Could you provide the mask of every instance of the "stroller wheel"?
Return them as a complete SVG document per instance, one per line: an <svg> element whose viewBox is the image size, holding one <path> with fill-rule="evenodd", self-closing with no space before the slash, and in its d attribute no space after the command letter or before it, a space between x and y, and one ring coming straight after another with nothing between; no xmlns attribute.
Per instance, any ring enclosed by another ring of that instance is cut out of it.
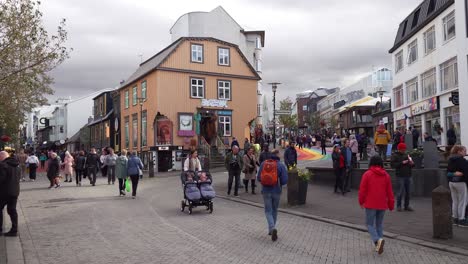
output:
<svg viewBox="0 0 468 264"><path fill-rule="evenodd" d="M211 202L209 206L209 213L211 214L213 211L213 203Z"/></svg>
<svg viewBox="0 0 468 264"><path fill-rule="evenodd" d="M182 212L183 212L185 208L185 206L186 206L184 201L182 199L181 204L181 209L180 207L181 211Z"/></svg>
<svg viewBox="0 0 468 264"><path fill-rule="evenodd" d="M192 214L192 207L190 206L188 210L190 215Z"/></svg>

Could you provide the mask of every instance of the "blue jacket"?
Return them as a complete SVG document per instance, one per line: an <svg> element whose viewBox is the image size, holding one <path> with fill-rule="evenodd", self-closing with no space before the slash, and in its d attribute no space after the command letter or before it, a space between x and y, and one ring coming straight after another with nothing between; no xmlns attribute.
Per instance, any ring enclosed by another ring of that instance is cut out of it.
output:
<svg viewBox="0 0 468 264"><path fill-rule="evenodd" d="M131 155L129 159L128 158L127 169L128 175L139 175L139 169L143 169L143 165L139 157L134 155Z"/></svg>
<svg viewBox="0 0 468 264"><path fill-rule="evenodd" d="M262 186L262 193L281 193L282 191L282 186L287 184L288 178L287 170L285 165L281 162L279 157L271 155L270 159L276 160L278 164L277 168L278 170L279 184L275 186ZM264 164L262 163L258 171L257 176L257 181L261 182L261 173Z"/></svg>
<svg viewBox="0 0 468 264"><path fill-rule="evenodd" d="M295 164L297 164L297 152L295 148L289 147L288 147L285 152L284 155L284 161L286 165L287 166Z"/></svg>

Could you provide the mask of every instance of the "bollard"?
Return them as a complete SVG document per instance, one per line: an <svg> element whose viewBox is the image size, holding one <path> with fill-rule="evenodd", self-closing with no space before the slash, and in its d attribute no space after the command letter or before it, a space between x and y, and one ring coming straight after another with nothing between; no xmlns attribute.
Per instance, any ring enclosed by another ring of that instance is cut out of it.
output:
<svg viewBox="0 0 468 264"><path fill-rule="evenodd" d="M433 237L439 239L449 239L453 237L452 221L451 214L451 197L450 190L445 187L441 185L432 191L432 201L433 223Z"/></svg>

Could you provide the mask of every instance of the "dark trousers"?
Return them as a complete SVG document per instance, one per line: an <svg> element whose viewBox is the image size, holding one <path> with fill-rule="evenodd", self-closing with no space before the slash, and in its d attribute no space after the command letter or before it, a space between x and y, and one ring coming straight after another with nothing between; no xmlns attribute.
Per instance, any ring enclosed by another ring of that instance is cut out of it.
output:
<svg viewBox="0 0 468 264"><path fill-rule="evenodd" d="M336 168L335 171L335 186L334 191L337 192L339 188L339 190L344 193L343 184L343 180L345 169L346 168Z"/></svg>
<svg viewBox="0 0 468 264"><path fill-rule="evenodd" d="M409 207L410 197L410 193L411 177L397 177L398 186L397 203L397 208L399 207L401 208L402 197L404 194L404 208L408 208Z"/></svg>
<svg viewBox="0 0 468 264"><path fill-rule="evenodd" d="M124 191L125 189L125 183L126 179L124 178L118 178L119 191Z"/></svg>
<svg viewBox="0 0 468 264"><path fill-rule="evenodd" d="M343 169L343 190L347 192L349 192L351 187L351 168L347 168L349 169Z"/></svg>
<svg viewBox="0 0 468 264"><path fill-rule="evenodd" d="M231 192L233 180L234 178L234 195L237 195L238 193L240 178L241 170L229 170L228 175L229 175L228 180L228 194L232 193Z"/></svg>
<svg viewBox="0 0 468 264"><path fill-rule="evenodd" d="M351 160L352 168L357 168L357 153L352 153L352 158Z"/></svg>
<svg viewBox="0 0 468 264"><path fill-rule="evenodd" d="M37 165L30 165L29 168L29 177L31 180L35 180L36 179L36 175Z"/></svg>
<svg viewBox="0 0 468 264"><path fill-rule="evenodd" d="M112 182L113 184L115 181L115 166L107 166L107 171L108 183Z"/></svg>
<svg viewBox="0 0 468 264"><path fill-rule="evenodd" d="M243 182L244 182L245 190L247 193L248 191L249 180L251 183L251 187L252 193L255 192L255 187L256 187L255 183L255 179L250 180L244 179Z"/></svg>
<svg viewBox="0 0 468 264"><path fill-rule="evenodd" d="M11 221L12 225L11 230L13 232L17 232L18 230L18 216L16 208L17 202L17 197L1 197L0 200L0 230L2 230L3 226L3 209L6 204L7 208L7 213L9 214Z"/></svg>
<svg viewBox="0 0 468 264"><path fill-rule="evenodd" d="M103 177L107 176L107 166L103 166L101 169L101 173Z"/></svg>
<svg viewBox="0 0 468 264"><path fill-rule="evenodd" d="M323 146L321 147L322 151L322 155L326 155L327 154L326 151L326 146Z"/></svg>
<svg viewBox="0 0 468 264"><path fill-rule="evenodd" d="M95 184L96 182L97 172L97 168L95 167L89 167L88 170L88 177L90 181L90 184Z"/></svg>
<svg viewBox="0 0 468 264"><path fill-rule="evenodd" d="M45 165L45 161L43 160L40 161L41 167L41 169L44 169Z"/></svg>
<svg viewBox="0 0 468 264"><path fill-rule="evenodd" d="M82 183L81 182L84 171L83 169L77 169L76 172L75 176L76 182L76 184Z"/></svg>
<svg viewBox="0 0 468 264"><path fill-rule="evenodd" d="M377 145L378 149L379 156L384 160L382 161L386 161L387 145Z"/></svg>
<svg viewBox="0 0 468 264"><path fill-rule="evenodd" d="M132 196L136 196L136 193L139 180L139 175L137 174L135 175L130 175L131 180L132 184Z"/></svg>

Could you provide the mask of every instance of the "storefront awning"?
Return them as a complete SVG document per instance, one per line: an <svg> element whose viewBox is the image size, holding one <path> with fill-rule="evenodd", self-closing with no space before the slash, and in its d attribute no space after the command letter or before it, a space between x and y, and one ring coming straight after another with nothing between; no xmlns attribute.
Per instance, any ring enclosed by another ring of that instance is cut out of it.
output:
<svg viewBox="0 0 468 264"><path fill-rule="evenodd" d="M375 107L375 106L378 101L379 103L381 99L370 96L367 96L354 102L339 108L338 113L341 113L346 111L354 107L367 107L365 106L371 107ZM388 97L384 97L383 96L382 101L387 101L391 99Z"/></svg>

